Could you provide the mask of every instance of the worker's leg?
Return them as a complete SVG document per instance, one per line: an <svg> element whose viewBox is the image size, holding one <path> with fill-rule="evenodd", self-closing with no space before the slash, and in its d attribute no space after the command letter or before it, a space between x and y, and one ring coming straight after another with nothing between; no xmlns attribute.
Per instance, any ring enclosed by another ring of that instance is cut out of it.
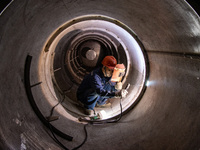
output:
<svg viewBox="0 0 200 150"><path fill-rule="evenodd" d="M98 105L102 105L106 104L106 102L108 99L109 98L100 97L98 101L97 102Z"/></svg>
<svg viewBox="0 0 200 150"><path fill-rule="evenodd" d="M77 93L77 97L80 102L81 100L81 103L83 103L85 108L88 109L89 109L93 110L95 106L97 101L98 101L99 97L99 95L91 89L92 90L88 90L83 93Z"/></svg>
<svg viewBox="0 0 200 150"><path fill-rule="evenodd" d="M87 98L87 102L86 100L84 103L85 108L93 110L100 96L95 92L94 92L90 94L89 94Z"/></svg>

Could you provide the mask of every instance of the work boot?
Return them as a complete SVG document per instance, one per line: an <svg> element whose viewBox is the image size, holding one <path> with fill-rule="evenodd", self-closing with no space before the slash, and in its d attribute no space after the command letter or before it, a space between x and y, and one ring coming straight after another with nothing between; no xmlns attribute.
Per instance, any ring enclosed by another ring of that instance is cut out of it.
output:
<svg viewBox="0 0 200 150"><path fill-rule="evenodd" d="M111 103L107 103L102 105L99 105L97 102L96 107L102 108L106 108L111 107Z"/></svg>

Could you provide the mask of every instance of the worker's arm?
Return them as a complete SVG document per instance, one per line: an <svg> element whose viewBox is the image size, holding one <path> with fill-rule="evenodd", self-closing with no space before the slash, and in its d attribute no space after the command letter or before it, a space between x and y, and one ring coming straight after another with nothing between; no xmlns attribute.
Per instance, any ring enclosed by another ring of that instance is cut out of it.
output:
<svg viewBox="0 0 200 150"><path fill-rule="evenodd" d="M92 79L92 88L94 88L97 94L101 95L102 96L115 96L115 92L111 92L107 91L103 88L102 82L102 78L97 74L95 74Z"/></svg>

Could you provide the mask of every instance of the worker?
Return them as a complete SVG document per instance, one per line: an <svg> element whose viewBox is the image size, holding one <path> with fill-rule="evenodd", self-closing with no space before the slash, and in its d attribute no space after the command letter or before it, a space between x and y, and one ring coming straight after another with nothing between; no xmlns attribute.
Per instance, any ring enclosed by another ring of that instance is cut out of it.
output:
<svg viewBox="0 0 200 150"><path fill-rule="evenodd" d="M94 112L94 107L98 105L99 106L106 105L106 101L110 98L117 97L123 96L121 97L126 97L127 93L129 93L125 90L122 90L122 83L120 82L112 82L111 79L113 72L114 69L117 64L117 61L114 56L106 56L101 63L102 63L103 67L100 67L92 71L90 74L85 76L80 85L77 91L77 97L78 101L82 103L84 106L86 115L92 115L93 110Z"/></svg>

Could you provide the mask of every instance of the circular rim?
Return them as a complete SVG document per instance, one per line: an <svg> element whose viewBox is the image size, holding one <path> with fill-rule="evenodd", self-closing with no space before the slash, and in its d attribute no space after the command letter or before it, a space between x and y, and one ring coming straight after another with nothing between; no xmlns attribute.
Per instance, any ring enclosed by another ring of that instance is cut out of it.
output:
<svg viewBox="0 0 200 150"><path fill-rule="evenodd" d="M56 38L62 34L63 34L63 31L73 25L84 21L95 20L108 21L106 22L112 23L120 27L125 30L128 34L130 34L139 46L142 53L145 64L145 71L142 84L140 88L140 91L136 97L137 97L131 105L122 112L125 113L133 107L141 98L146 88L146 82L148 78L149 74L149 69L148 58L145 52L145 51L144 47L135 33L128 27L126 25L115 19L108 17L96 15L91 15L87 16L82 16L72 20L59 27L50 37L47 41L43 49L46 59L49 57L52 60L46 60L46 64L43 69L45 70L45 75L47 83L47 85L49 88L49 90L55 98L54 100L51 99L50 101L48 98L49 103L53 104L51 102L58 98L57 97L55 92L53 86L54 83L50 82L50 78L55 78L52 75L53 70L52 67L53 57L55 55L48 53L50 49L55 49L55 45L52 46L53 42L57 41L60 41ZM77 121L77 118L73 118L75 117L71 116L68 114L67 115L62 111L62 115L67 117L67 118L72 120ZM108 118L112 118L118 116L120 111L118 111L118 114ZM127 77L128 79L128 74L127 75L126 73L124 82L125 84ZM131 69L128 67L130 67L128 64L127 70ZM125 48L126 46L122 43L122 44ZM51 75L51 77L49 76L47 75ZM127 50L126 48L124 49ZM128 60L129 62L129 57Z"/></svg>

